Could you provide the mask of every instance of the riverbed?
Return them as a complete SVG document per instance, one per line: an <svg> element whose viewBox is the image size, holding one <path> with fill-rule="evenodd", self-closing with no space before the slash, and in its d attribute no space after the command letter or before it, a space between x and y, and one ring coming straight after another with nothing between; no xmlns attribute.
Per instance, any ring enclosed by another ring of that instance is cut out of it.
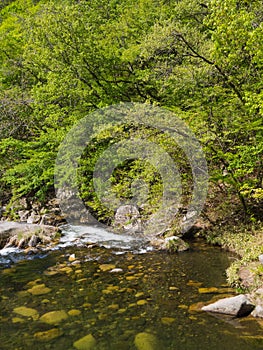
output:
<svg viewBox="0 0 263 350"><path fill-rule="evenodd" d="M262 321L250 317L238 319L212 315L200 311L201 305L214 299L235 294L233 290L229 289L226 283L225 269L235 257L217 247L209 247L201 241L190 242L191 250L178 254L170 254L153 250L140 238L116 235L93 227L66 227L64 236L55 250L25 259L14 251L11 262L6 255L0 267L0 289L1 293L0 330L1 350L18 350L39 349L74 350L78 340L90 334L94 341L93 348L99 350L136 349L136 335L141 334L151 334L153 341L150 347L144 349L173 350L223 350L258 350L263 348ZM56 315L63 315L52 323L47 316L51 311L54 319Z"/></svg>

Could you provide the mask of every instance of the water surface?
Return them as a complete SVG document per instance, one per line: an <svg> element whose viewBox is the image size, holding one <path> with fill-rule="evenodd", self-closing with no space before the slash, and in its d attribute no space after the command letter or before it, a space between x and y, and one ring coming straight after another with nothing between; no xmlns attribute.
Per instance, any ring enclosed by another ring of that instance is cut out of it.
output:
<svg viewBox="0 0 263 350"><path fill-rule="evenodd" d="M213 316L207 313L194 311L193 304L208 301L219 293L230 293L226 285L225 270L230 263L231 256L219 248L207 246L201 242L192 243L190 252L171 254L148 250L145 242L127 236L121 240L100 231L97 237L98 246L91 245L96 242L96 232L86 228L75 227L68 234L68 240L64 237L57 249L49 253L45 252L39 259L21 260L7 267L3 265L0 274L1 307L0 316L0 334L2 350L54 349L59 350L72 349L75 341L88 334L92 334L96 340L96 350L136 349L134 340L137 333L148 332L154 335L158 341L158 350L211 350L227 349L236 350L258 350L263 348L262 325L257 320L247 318L238 320ZM41 322L39 317L48 312L59 310L79 310L79 315L72 315L56 325L51 325ZM22 305L37 311L38 317L27 317L16 314L13 310ZM59 330L61 335L52 340L40 340L37 334L55 328ZM50 289L47 294L33 295L28 291L34 286L42 284ZM199 288L219 287L216 293L202 295ZM117 272L110 272L115 268L122 269ZM79 245L72 247L73 241Z"/></svg>

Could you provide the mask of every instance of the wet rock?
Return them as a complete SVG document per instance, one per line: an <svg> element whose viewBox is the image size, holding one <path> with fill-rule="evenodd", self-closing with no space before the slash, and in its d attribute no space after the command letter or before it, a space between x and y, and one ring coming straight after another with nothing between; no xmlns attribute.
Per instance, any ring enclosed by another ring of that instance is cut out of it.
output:
<svg viewBox="0 0 263 350"><path fill-rule="evenodd" d="M247 316L247 315L251 313L254 308L254 306L245 295L239 295L237 296L221 299L214 303L206 306L202 307L202 310L205 311L219 313L230 315L237 317Z"/></svg>
<svg viewBox="0 0 263 350"><path fill-rule="evenodd" d="M22 306L14 309L13 312L21 316L27 317L31 317L35 320L38 319L39 316L38 311L32 308L24 307L26 306Z"/></svg>
<svg viewBox="0 0 263 350"><path fill-rule="evenodd" d="M119 268L114 268L108 272L113 273L122 273L123 271L123 269Z"/></svg>
<svg viewBox="0 0 263 350"><path fill-rule="evenodd" d="M36 285L29 289L27 291L33 295L43 295L48 293L52 290L44 285L46 284L38 284L40 285Z"/></svg>
<svg viewBox="0 0 263 350"><path fill-rule="evenodd" d="M257 305L251 314L252 316L257 317L263 318L263 306L259 305Z"/></svg>
<svg viewBox="0 0 263 350"><path fill-rule="evenodd" d="M179 237L177 236L173 236L165 238L165 246L168 251L175 252L180 252L185 251L189 249L189 247L188 243L187 243Z"/></svg>
<svg viewBox="0 0 263 350"><path fill-rule="evenodd" d="M41 240L37 235L33 234L28 243L28 246L31 247L36 247L36 246Z"/></svg>
<svg viewBox="0 0 263 350"><path fill-rule="evenodd" d="M204 304L203 302L196 302L198 303L191 304L188 309L189 313L193 313L202 311L202 306L203 308Z"/></svg>
<svg viewBox="0 0 263 350"><path fill-rule="evenodd" d="M19 317L13 317L12 319L12 323L24 323L25 321L26 320Z"/></svg>
<svg viewBox="0 0 263 350"><path fill-rule="evenodd" d="M29 224L36 224L40 223L41 217L41 216L34 212L31 212L30 216L28 217L27 222Z"/></svg>
<svg viewBox="0 0 263 350"><path fill-rule="evenodd" d="M60 234L60 229L56 227L44 225L32 224L12 222L0 222L0 249L14 246L16 247L23 248L34 247L41 243L41 244L45 244L53 242L57 239Z"/></svg>
<svg viewBox="0 0 263 350"><path fill-rule="evenodd" d="M89 334L80 339L75 342L74 342L73 346L78 350L91 350L95 348L96 342L95 338L91 335L93 334Z"/></svg>
<svg viewBox="0 0 263 350"><path fill-rule="evenodd" d="M165 325L169 325L175 322L175 318L169 317L165 317L161 318L161 323Z"/></svg>
<svg viewBox="0 0 263 350"><path fill-rule="evenodd" d="M208 288L198 288L198 292L201 294L211 294L216 293L218 292L218 288L214 287L210 287Z"/></svg>
<svg viewBox="0 0 263 350"><path fill-rule="evenodd" d="M140 214L136 206L132 205L123 205L118 208L116 212L114 221L113 226L118 229L126 231L133 233L137 232L141 232L142 230L140 215Z"/></svg>
<svg viewBox="0 0 263 350"><path fill-rule="evenodd" d="M71 254L68 259L68 261L72 262L76 260L76 258L75 254Z"/></svg>
<svg viewBox="0 0 263 350"><path fill-rule="evenodd" d="M177 236L170 236L172 237L167 237L164 239L160 239L156 238L151 241L151 245L160 250L165 250L169 252L181 252L186 251L189 249L189 245L184 240Z"/></svg>
<svg viewBox="0 0 263 350"><path fill-rule="evenodd" d="M81 313L81 311L76 309L73 309L68 311L68 315L73 316L79 316Z"/></svg>
<svg viewBox="0 0 263 350"><path fill-rule="evenodd" d="M112 264L103 264L99 265L100 270L105 271L103 272L108 271L109 271L115 268L116 266Z"/></svg>
<svg viewBox="0 0 263 350"><path fill-rule="evenodd" d="M57 311L52 311L45 314L41 316L39 320L44 323L51 324L49 325L54 325L58 324L64 320L65 320L68 318L68 314L63 310L59 310Z"/></svg>
<svg viewBox="0 0 263 350"><path fill-rule="evenodd" d="M21 222L27 222L28 219L30 215L30 211L28 210L21 210L17 212L19 213L18 214Z"/></svg>
<svg viewBox="0 0 263 350"><path fill-rule="evenodd" d="M62 331L56 328L54 328L47 331L40 332L36 332L34 335L34 338L39 341L48 342L62 335L63 334Z"/></svg>
<svg viewBox="0 0 263 350"><path fill-rule="evenodd" d="M137 349L138 350L159 350L160 348L157 339L153 334L146 332L140 332L142 333L138 333L135 337L134 343Z"/></svg>

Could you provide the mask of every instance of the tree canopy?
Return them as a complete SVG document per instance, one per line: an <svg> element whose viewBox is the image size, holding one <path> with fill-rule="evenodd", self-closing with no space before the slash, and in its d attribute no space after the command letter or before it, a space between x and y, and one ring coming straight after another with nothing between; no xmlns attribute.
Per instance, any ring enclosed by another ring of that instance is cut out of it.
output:
<svg viewBox="0 0 263 350"><path fill-rule="evenodd" d="M262 168L263 58L263 3L258 0L207 0L202 2L195 0L168 1L164 0L111 0L77 1L71 0L7 1L0 3L0 34L1 38L0 59L0 139L1 179L0 195L6 203L25 196L45 201L54 190L54 166L58 148L67 133L77 121L95 110L122 102L139 102L157 105L172 111L187 123L200 141L205 152L213 189L239 199L245 213L252 219L258 210L263 197L262 182L263 172ZM83 177L81 192L84 200L103 220L109 213L103 209L92 189L91 177L87 176L99 155L115 140L143 132L133 127L127 130L119 130L121 136L98 134L93 143L82 158L79 175ZM113 191L121 197L130 196L129 186L134 179L143 176L153 186L148 199L150 204L154 206L161 190L161 181L151 168L137 160L124 164L116 169L112 181ZM171 140L163 140L162 135L158 135L155 140L167 149L178 164L184 175L189 167ZM185 177L186 185L191 179L191 174ZM143 131L153 137L154 131Z"/></svg>

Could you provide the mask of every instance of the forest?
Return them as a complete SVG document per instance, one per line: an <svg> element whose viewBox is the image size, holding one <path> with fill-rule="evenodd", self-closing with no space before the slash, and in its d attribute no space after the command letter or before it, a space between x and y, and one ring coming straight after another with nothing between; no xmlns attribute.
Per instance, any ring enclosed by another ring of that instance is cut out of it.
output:
<svg viewBox="0 0 263 350"><path fill-rule="evenodd" d="M176 0L95 0L91 1L79 0L23 0L1 1L0 34L1 39L0 58L0 162L0 191L1 205L6 207L7 216L15 219L14 203L24 197L43 203L54 196L54 166L59 146L71 128L81 119L97 110L113 105L130 102L157 106L172 112L186 123L200 143L207 161L209 176L209 193L203 213L211 223L234 218L254 223L260 220L263 194L262 185L263 171L262 167L263 59L263 5L261 0ZM176 162L181 172L186 204L191 191L189 165L174 143L156 130L146 130L135 125L128 127L114 127L106 132L98 133L87 148L79 163L79 178L81 198L99 220L110 221L113 213L102 205L94 190L91 176L94 165L100 154L116 141L146 134L166 150ZM115 169L112 175L112 190L118 198L129 198L132 181L143 177L150 187L144 212L146 216L151 214L162 193L162 183L156 172L148 163L138 159L125 162Z"/></svg>
<svg viewBox="0 0 263 350"><path fill-rule="evenodd" d="M0 5L0 333L0 346L2 350L21 349L158 350L263 349L263 205L263 0L1 0Z"/></svg>

